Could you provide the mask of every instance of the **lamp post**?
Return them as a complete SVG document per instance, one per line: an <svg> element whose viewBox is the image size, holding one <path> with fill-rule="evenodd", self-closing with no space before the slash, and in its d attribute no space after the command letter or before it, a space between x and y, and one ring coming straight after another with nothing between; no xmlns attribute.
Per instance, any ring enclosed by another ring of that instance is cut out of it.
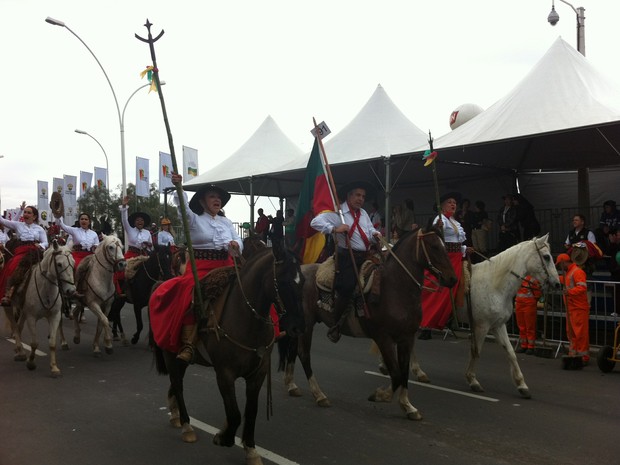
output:
<svg viewBox="0 0 620 465"><path fill-rule="evenodd" d="M124 127L124 116L127 105L135 93L139 90L144 87L150 86L150 83L140 87L130 95L123 109L122 114L121 111L116 94L111 82L105 70L99 60L94 53L82 39L62 21L49 17L44 20L50 24L57 26L63 27L76 37L87 49L96 61L103 73L108 83L113 95L118 117L120 132L121 154L122 182L122 197L126 197L126 175L125 152ZM164 81L159 84L163 85Z"/></svg>
<svg viewBox="0 0 620 465"><path fill-rule="evenodd" d="M586 166L578 169L578 208L582 214L590 214L589 170ZM585 57L585 7L579 7L576 8L570 3L565 0L558 0L572 8L576 15L577 33L577 51ZM559 15L555 10L554 0L552 0L552 9L547 18L548 22L554 27L559 21Z"/></svg>
<svg viewBox="0 0 620 465"><path fill-rule="evenodd" d="M101 143L93 136L87 132L79 129L75 129L76 133L89 136L92 139L99 145L104 154L106 162L106 189L110 190L109 181L109 166L107 153Z"/></svg>

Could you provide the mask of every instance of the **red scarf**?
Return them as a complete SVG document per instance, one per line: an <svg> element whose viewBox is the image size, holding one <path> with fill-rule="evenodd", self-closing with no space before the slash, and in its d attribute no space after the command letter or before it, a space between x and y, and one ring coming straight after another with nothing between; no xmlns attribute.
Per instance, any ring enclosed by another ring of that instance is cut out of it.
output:
<svg viewBox="0 0 620 465"><path fill-rule="evenodd" d="M361 210L353 210L349 204L349 206L351 215L353 216L354 220L352 225L348 232L349 239L354 234L356 227L358 231L363 242L365 246L366 250L369 250L370 242L367 236L359 224L361 216Z"/></svg>

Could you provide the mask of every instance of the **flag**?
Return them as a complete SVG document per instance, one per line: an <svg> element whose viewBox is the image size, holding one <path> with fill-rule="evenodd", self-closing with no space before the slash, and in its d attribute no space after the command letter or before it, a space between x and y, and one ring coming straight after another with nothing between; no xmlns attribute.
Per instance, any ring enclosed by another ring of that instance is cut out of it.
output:
<svg viewBox="0 0 620 465"><path fill-rule="evenodd" d="M171 180L172 166L172 159L170 154L162 152L159 152L159 189L162 194L165 189L173 188L174 187Z"/></svg>
<svg viewBox="0 0 620 465"><path fill-rule="evenodd" d="M149 197L149 160L145 158L136 157L136 195L142 197Z"/></svg>
<svg viewBox="0 0 620 465"><path fill-rule="evenodd" d="M320 213L327 211L336 211L335 198L332 192L327 177L318 141L316 137L306 170L306 173L299 198L298 211L296 217L295 233L297 241L304 241L300 254L303 263L315 263L325 243L325 237L310 226L311 220Z"/></svg>
<svg viewBox="0 0 620 465"><path fill-rule="evenodd" d="M49 221L48 217L49 213L48 192L48 182L39 180L37 182L37 208L39 212L39 216L43 222Z"/></svg>
<svg viewBox="0 0 620 465"><path fill-rule="evenodd" d="M64 196L64 179L62 178L53 178L53 181L52 192L58 192L63 198Z"/></svg>
<svg viewBox="0 0 620 465"><path fill-rule="evenodd" d="M77 219L77 199L76 195L77 187L77 176L71 175L64 175L64 189L63 202L65 209L64 223L68 225L73 225Z"/></svg>
<svg viewBox="0 0 620 465"><path fill-rule="evenodd" d="M424 167L426 167L432 164L437 157L438 153L436 151L426 150L423 155L423 159L425 160Z"/></svg>
<svg viewBox="0 0 620 465"><path fill-rule="evenodd" d="M86 193L86 192L91 186L93 175L93 173L88 172L80 171L80 197Z"/></svg>
<svg viewBox="0 0 620 465"><path fill-rule="evenodd" d="M183 173L182 173L184 180L188 180L198 176L198 157L197 150L187 146L183 146Z"/></svg>
<svg viewBox="0 0 620 465"><path fill-rule="evenodd" d="M95 167L94 170L94 178L95 180L94 185L95 187L100 189L104 188L108 189L107 182L107 169L105 168Z"/></svg>

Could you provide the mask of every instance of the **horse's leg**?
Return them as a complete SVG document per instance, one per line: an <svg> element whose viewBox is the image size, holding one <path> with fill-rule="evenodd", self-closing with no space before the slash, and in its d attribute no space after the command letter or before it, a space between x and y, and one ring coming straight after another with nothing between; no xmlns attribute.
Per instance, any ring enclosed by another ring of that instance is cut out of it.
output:
<svg viewBox="0 0 620 465"><path fill-rule="evenodd" d="M184 400L183 387L183 379L187 368L187 364L177 361L175 354L164 351L163 354L168 371L171 384L168 393L169 406L171 413L170 423L176 426L177 422L172 420L178 413L178 423L181 428L182 440L188 443L192 443L197 441L197 437L193 429L190 424L189 414L188 414ZM176 406L176 412L173 410Z"/></svg>
<svg viewBox="0 0 620 465"><path fill-rule="evenodd" d="M102 310L99 303L94 301L90 303L90 309L96 316L98 321L95 338L95 341L93 345L94 352L98 352L99 342L98 344L99 336L103 330L103 334L105 351L108 355L113 353L112 340L111 330L109 325L109 321L107 317ZM94 350L96 346L97 350Z"/></svg>
<svg viewBox="0 0 620 465"><path fill-rule="evenodd" d="M311 362L311 350L313 334L313 324L307 327L306 332L300 338L298 349L300 350L298 355L308 381L310 390L315 399L316 403L321 407L330 407L331 404L328 398L322 391L313 373Z"/></svg>
<svg viewBox="0 0 620 465"><path fill-rule="evenodd" d="M226 426L216 434L213 439L213 443L220 446L233 447L235 439L235 434L241 422L241 414L237 402L235 388L235 379L234 375L223 367L218 372L216 369L218 387L223 400L226 416Z"/></svg>
<svg viewBox="0 0 620 465"><path fill-rule="evenodd" d="M58 329L61 324L62 316L62 309L59 309L59 311L51 316L48 320L50 329L49 340L50 360L51 376L54 378L61 376L61 372L57 365L56 350Z"/></svg>
<svg viewBox="0 0 620 465"><path fill-rule="evenodd" d="M255 447L255 427L258 410L258 397L266 375L265 369L258 371L251 379L246 379L246 404L244 412L244 423L242 436L242 440L246 454L246 465L262 465L263 463ZM271 356L267 353L266 357Z"/></svg>
<svg viewBox="0 0 620 465"><path fill-rule="evenodd" d="M399 366L398 368L397 354L393 340L387 337L375 341L380 351L384 366L385 366L392 382L389 386L384 388L380 387L376 389L374 393L369 396L368 400L375 402L391 402L393 397L394 389L393 385L395 380L398 376Z"/></svg>
<svg viewBox="0 0 620 465"><path fill-rule="evenodd" d="M397 383L393 382L393 387L395 390L399 382L400 385L399 400L399 404L409 420L422 420L422 415L411 403L408 396L408 386L411 354L413 350L414 338L412 337L397 344L397 351L399 370L399 379Z"/></svg>
<svg viewBox="0 0 620 465"><path fill-rule="evenodd" d="M15 324L15 328L13 332L13 336L15 340L15 351L16 355L14 357L14 361L26 361L27 357L23 347L22 340L22 335L25 318L23 311L22 311L18 321Z"/></svg>
<svg viewBox="0 0 620 465"><path fill-rule="evenodd" d="M418 382L430 383L430 379L427 375L421 368L416 355L415 350L415 340L414 338L411 353L410 366L410 370L412 374Z"/></svg>
<svg viewBox="0 0 620 465"><path fill-rule="evenodd" d="M478 381L475 372L475 367L480 355L485 338L489 330L488 326L482 326L478 324L475 324L472 329L472 337L470 345L470 356L465 376L470 387L474 392L484 392L484 390Z"/></svg>
<svg viewBox="0 0 620 465"><path fill-rule="evenodd" d="M58 330L61 342L61 349L64 350L69 350L69 347L64 334L63 325L63 321L62 314L59 320Z"/></svg>
<svg viewBox="0 0 620 465"><path fill-rule="evenodd" d="M36 319L32 316L27 316L26 321L31 338L31 344L30 342L31 350L27 360L26 365L29 370L33 370L36 369L35 354L38 347L38 344L36 332Z"/></svg>
<svg viewBox="0 0 620 465"><path fill-rule="evenodd" d="M134 302L133 306L136 323L136 331L131 339L131 343L135 345L139 342L140 334L143 328L142 309L146 304L138 301L141 299L134 297Z"/></svg>
<svg viewBox="0 0 620 465"><path fill-rule="evenodd" d="M116 297L112 302L110 310L108 313L108 317L109 321L112 321L113 327L113 337L120 331L120 339L123 346L128 346L129 342L127 341L121 321L120 313L126 301L124 298Z"/></svg>
<svg viewBox="0 0 620 465"><path fill-rule="evenodd" d="M79 344L81 341L80 315L80 312L84 310L82 304L77 304L74 308L72 313L74 325L74 336L73 340L74 344Z"/></svg>
<svg viewBox="0 0 620 465"><path fill-rule="evenodd" d="M296 384L294 380L294 374L295 364L298 354L299 338L289 337L291 336L285 336L286 342L288 346L286 357L283 381L288 393L292 397L298 397L302 396L300 388Z"/></svg>
<svg viewBox="0 0 620 465"><path fill-rule="evenodd" d="M525 382L523 374L521 370L513 347L510 342L505 323L493 331L498 341L506 352L509 362L513 381L522 397L527 398L532 398L528 387Z"/></svg>

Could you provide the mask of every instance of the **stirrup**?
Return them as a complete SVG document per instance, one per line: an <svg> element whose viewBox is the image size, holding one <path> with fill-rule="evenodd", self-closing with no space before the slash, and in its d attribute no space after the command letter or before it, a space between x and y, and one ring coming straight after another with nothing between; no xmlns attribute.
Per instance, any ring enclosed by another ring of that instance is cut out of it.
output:
<svg viewBox="0 0 620 465"><path fill-rule="evenodd" d="M177 359L186 363L186 364L190 364L193 363L194 359L195 353L194 347L188 345L184 345L178 353L176 357Z"/></svg>
<svg viewBox="0 0 620 465"><path fill-rule="evenodd" d="M341 339L340 326L337 324L328 329L327 336L330 341L334 343L336 343Z"/></svg>

